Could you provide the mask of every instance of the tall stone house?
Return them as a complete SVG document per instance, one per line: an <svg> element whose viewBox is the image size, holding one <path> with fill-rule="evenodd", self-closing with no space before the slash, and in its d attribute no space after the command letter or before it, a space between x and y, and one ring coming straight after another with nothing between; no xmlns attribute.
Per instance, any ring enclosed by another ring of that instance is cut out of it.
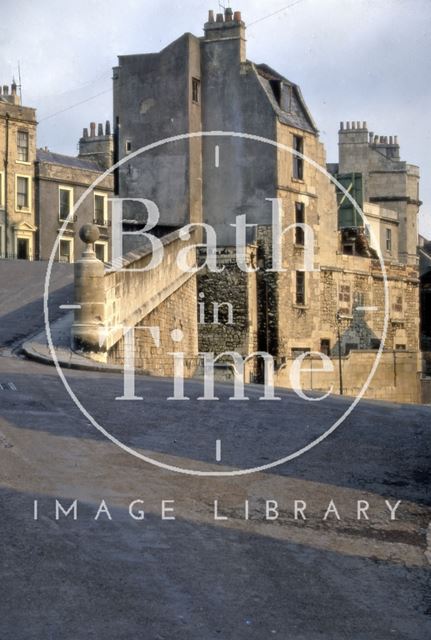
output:
<svg viewBox="0 0 431 640"><path fill-rule="evenodd" d="M37 148L37 130L36 109L22 106L16 83L12 83L11 87L3 86L0 91L0 257L10 259L49 260L56 239L66 219L69 219L56 251L55 261L73 262L81 256L83 245L78 235L79 228L86 222L95 223L99 227L100 237L95 246L96 254L104 263L110 259L110 232L108 199L113 189L113 176L107 176L79 207L75 216L71 217L73 207L101 173L112 165L113 143L109 122L104 126L90 123L90 130L85 129L79 143L79 153L77 157L60 154Z"/></svg>
<svg viewBox="0 0 431 640"><path fill-rule="evenodd" d="M386 339L379 369L367 393L375 397L418 400L420 383L418 273L416 256L419 168L400 160L398 139L374 136L364 123L342 123L339 135L340 161L327 167L364 208L365 219L360 218L323 170L327 165L325 151L315 123L298 86L267 65L251 62L246 55L246 29L240 13L227 8L223 14L210 13L201 38L187 32L158 53L121 56L114 72L115 158L121 160L144 146L181 134L199 132L235 132L235 135L203 135L167 142L123 163L116 175L116 193L125 198L148 198L156 202L161 212L157 232L161 235L189 223L205 222L217 230L217 263L225 269L221 274L204 269L198 274L199 351L221 352L236 350L245 356L257 350L269 352L276 360L277 383L288 386L293 359L302 353L323 352L334 360L333 385L349 393L358 393L373 365L382 337ZM291 228L282 235L282 271L272 272L272 219L274 198L281 204L278 216L283 229ZM245 214L247 223L247 274L236 266L235 217ZM305 234L299 224L307 224L314 233L314 270L304 270ZM145 223L145 209L131 202L124 216L138 228ZM306 386L318 389L326 385L316 363L316 370L307 376ZM388 284L386 337L385 329L385 278L376 252L381 249ZM249 367L249 379L261 379L262 371L256 363Z"/></svg>
<svg viewBox="0 0 431 640"><path fill-rule="evenodd" d="M35 109L21 105L15 82L10 86L6 85L0 88L0 256L33 260L37 252L37 243L36 238L37 228L35 202L34 175L35 168L34 163L36 151L36 113Z"/></svg>

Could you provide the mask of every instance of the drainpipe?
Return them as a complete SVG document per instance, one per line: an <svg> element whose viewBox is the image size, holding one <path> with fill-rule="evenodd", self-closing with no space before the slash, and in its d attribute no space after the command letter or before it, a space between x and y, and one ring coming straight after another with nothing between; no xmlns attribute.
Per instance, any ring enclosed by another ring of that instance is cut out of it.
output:
<svg viewBox="0 0 431 640"><path fill-rule="evenodd" d="M341 333L340 327L341 319L340 312L336 312L336 317L338 340L338 351L339 373L339 391L340 395L343 395L343 388L342 367L342 356Z"/></svg>
<svg viewBox="0 0 431 640"><path fill-rule="evenodd" d="M5 190L4 194L5 214L5 258L8 259L8 229L9 225L8 212L8 185L9 187L8 178L8 166L9 144L9 124L10 114L6 112L6 129L5 152L4 168L5 172L4 179Z"/></svg>

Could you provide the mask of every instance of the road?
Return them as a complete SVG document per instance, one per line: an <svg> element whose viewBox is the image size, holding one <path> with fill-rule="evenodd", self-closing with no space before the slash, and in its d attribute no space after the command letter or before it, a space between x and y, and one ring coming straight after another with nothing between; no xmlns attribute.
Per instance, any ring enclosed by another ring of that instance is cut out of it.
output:
<svg viewBox="0 0 431 640"><path fill-rule="evenodd" d="M0 447L2 571L0 602L0 639L5 640L111 640L143 638L150 640L232 640L278 638L285 640L423 640L431 635L431 597L426 535L431 518L429 486L430 446L430 408L362 401L342 425L322 443L296 460L264 471L229 477L192 476L158 468L125 452L96 429L72 401L54 368L30 362L5 349L0 359ZM138 376L137 387L143 401L121 402L122 378L118 375L67 370L66 379L76 396L108 431L138 453L169 465L201 471L230 471L270 462L317 436L348 407L350 399L333 397L317 413L290 392L281 390L279 403L259 402L259 386L249 386L247 402L230 402L228 385L219 385L217 402L199 402L200 380L187 383L188 402L166 401L173 389L169 380ZM41 316L29 317L28 306L3 303L0 335L2 346L14 344L41 326ZM31 286L34 305L40 305L41 281L39 273ZM65 511L76 500L76 519L56 511L56 499ZM368 519L357 520L358 501L368 502ZM71 300L62 282L54 305ZM305 520L294 518L295 500L297 508L305 505ZM221 463L215 461L215 441L221 439ZM400 500L395 520L390 520L390 509ZM219 519L214 520L214 501Z"/></svg>

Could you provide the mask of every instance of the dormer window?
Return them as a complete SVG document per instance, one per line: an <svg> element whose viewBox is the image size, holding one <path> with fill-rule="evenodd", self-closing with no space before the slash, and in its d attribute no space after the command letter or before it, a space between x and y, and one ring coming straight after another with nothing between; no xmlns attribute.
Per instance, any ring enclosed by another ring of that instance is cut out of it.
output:
<svg viewBox="0 0 431 640"><path fill-rule="evenodd" d="M281 93L280 100L280 106L282 110L286 112L290 112L291 110L292 87L286 83L282 83Z"/></svg>

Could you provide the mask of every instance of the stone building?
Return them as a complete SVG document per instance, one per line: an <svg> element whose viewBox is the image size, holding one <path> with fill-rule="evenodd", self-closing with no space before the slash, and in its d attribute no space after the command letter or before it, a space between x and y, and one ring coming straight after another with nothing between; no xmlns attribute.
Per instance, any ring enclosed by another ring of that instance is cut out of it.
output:
<svg viewBox="0 0 431 640"><path fill-rule="evenodd" d="M36 153L36 114L35 109L22 106L20 98L17 92L17 86L14 81L10 88L6 84L0 89L0 257L16 258L31 260L37 255L36 237L37 228L35 204L35 189L34 172Z"/></svg>
<svg viewBox="0 0 431 640"><path fill-rule="evenodd" d="M93 223L98 226L100 234L99 240L94 244L97 257L105 263L110 259L110 234L109 199L113 190L113 176L109 175L87 196L79 206L76 213L70 218L73 208L85 192L100 175L102 171L111 167L113 142L110 130L110 123L106 122L105 131L100 123L96 134L96 124L91 122L89 135L88 129L84 129L83 136L79 142L79 155L75 157L54 153L46 149L38 149L35 174L37 191L36 199L39 233L39 259L49 260L57 235L68 217L69 221L60 240L56 260L64 262L74 262L82 255L83 246L77 232L84 223Z"/></svg>
<svg viewBox="0 0 431 640"><path fill-rule="evenodd" d="M368 130L366 122L341 122L339 133L339 162L335 165L329 165L330 170L339 178L346 178L349 186L353 175L359 177L362 192L360 196L365 205L364 211L385 259L393 260L412 265L418 265L417 246L418 236L417 221L420 204L419 197L419 168L400 159L400 148L397 136L380 136ZM349 222L342 219L342 226L347 227ZM357 221L359 227L363 221Z"/></svg>
<svg viewBox="0 0 431 640"><path fill-rule="evenodd" d="M108 121L104 127L91 122L89 130L85 128L79 143L79 157L68 156L37 148L37 132L36 109L23 106L14 82L10 88L4 85L0 91L0 257L32 260L37 259L48 260L59 230L75 204L85 191L113 162L113 139ZM110 174L83 202L77 212L76 219L70 220L60 242L56 260L71 262L80 257L83 247L78 235L78 229L84 223L89 222L97 224L100 230L100 238L96 245L97 256L106 263L110 258L110 228L108 198L113 192L113 178Z"/></svg>
<svg viewBox="0 0 431 640"><path fill-rule="evenodd" d="M374 396L413 401L419 398L419 310L416 247L416 218L419 205L417 168L400 160L398 140L372 137L364 125L340 128L340 162L328 166L332 173L352 184L368 219L364 222L352 214L349 224L340 224L346 217L345 205L326 170L325 152L316 126L298 86L267 65L251 62L246 55L246 29L240 13L227 8L223 14L210 13L201 38L186 33L159 53L121 56L114 72L115 157L119 160L146 145L186 133L197 135L165 143L123 164L117 174L116 193L124 198L146 198L155 201L160 212L157 234L162 235L189 223L208 223L217 233L217 261L223 272L216 273L205 267L198 273L199 349L217 354L234 350L245 356L257 350L269 352L275 360L277 384L290 386L290 371L295 357L309 352L311 362L321 352L333 359L333 373L325 378L318 368L305 376L305 384L314 389L333 387L355 394L361 389L373 365L380 342L385 339L381 363L367 394ZM246 215L246 244L241 250L246 269L238 269L236 236L238 217ZM124 216L138 228L146 222L146 209L131 202ZM282 228L281 263L275 269L273 238L275 221ZM313 266L305 269L307 248L306 228L312 231ZM249 379L263 379L258 357L248 368ZM387 312L385 321L385 276L388 284ZM221 365L229 374L231 363L228 356ZM382 272L378 251L383 255L386 277ZM204 248L200 251L202 263L208 258Z"/></svg>

